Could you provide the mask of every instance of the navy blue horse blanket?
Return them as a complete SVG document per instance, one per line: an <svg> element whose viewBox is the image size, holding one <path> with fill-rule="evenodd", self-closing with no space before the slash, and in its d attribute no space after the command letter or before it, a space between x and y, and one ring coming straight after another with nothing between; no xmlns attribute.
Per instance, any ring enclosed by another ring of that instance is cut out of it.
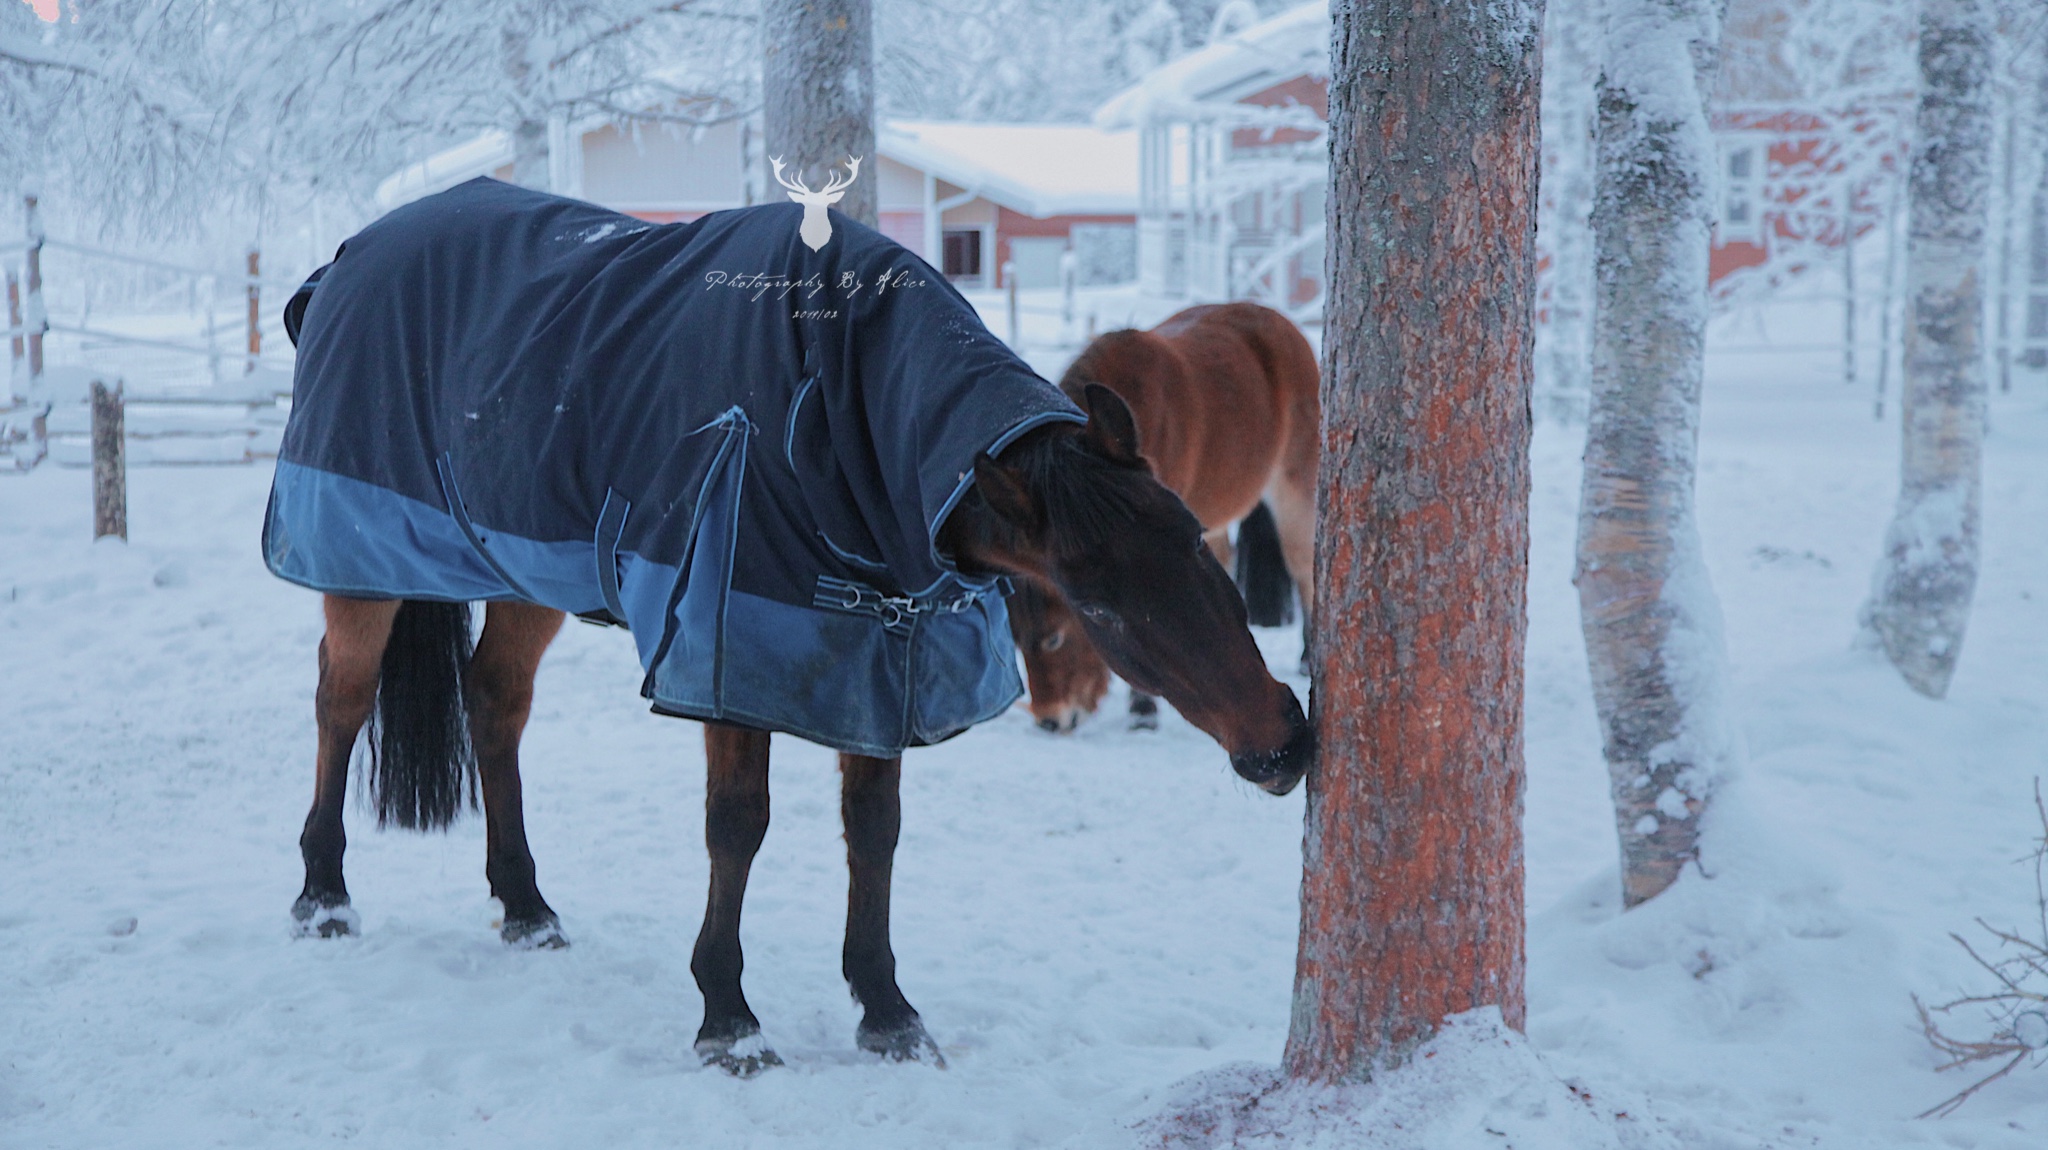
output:
<svg viewBox="0 0 2048 1150"><path fill-rule="evenodd" d="M882 757L946 738L1009 707L1021 691L998 581L965 577L935 547L936 532L969 485L977 452L996 452L1033 427L1083 416L998 340L940 274L883 235L833 213L833 237L816 253L800 240L801 207L776 203L658 227L588 204L480 179L393 211L350 239L287 307L298 351L293 400L264 527L265 559L275 575L315 590L353 597L528 601L631 628L646 675L642 690L659 712L788 732L842 750Z"/></svg>

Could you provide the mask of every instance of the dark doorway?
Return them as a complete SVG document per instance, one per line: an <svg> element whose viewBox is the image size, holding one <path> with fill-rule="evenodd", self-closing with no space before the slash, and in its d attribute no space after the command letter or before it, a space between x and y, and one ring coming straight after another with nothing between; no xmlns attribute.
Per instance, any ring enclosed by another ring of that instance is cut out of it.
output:
<svg viewBox="0 0 2048 1150"><path fill-rule="evenodd" d="M963 230L948 230L943 233L942 248L942 272L949 278L979 277L982 273L982 232L977 229Z"/></svg>

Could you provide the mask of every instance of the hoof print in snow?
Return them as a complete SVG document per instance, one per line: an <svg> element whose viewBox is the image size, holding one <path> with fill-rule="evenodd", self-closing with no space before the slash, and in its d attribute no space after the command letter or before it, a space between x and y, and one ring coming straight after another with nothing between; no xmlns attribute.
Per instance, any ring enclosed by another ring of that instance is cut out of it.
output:
<svg viewBox="0 0 2048 1150"><path fill-rule="evenodd" d="M558 950L568 948L570 944L554 915L550 914L539 918L504 921L500 931L501 937L508 946L520 949L539 949Z"/></svg>
<svg viewBox="0 0 2048 1150"><path fill-rule="evenodd" d="M784 1065L783 1060L770 1049L757 1031L731 1040L699 1039L693 1047L706 1067L714 1066L737 1078L748 1079L756 1076L767 1069Z"/></svg>
<svg viewBox="0 0 2048 1150"><path fill-rule="evenodd" d="M924 1062L942 1070L947 1068L947 1063L938 1046L919 1022L913 1020L909 1024L888 1030L873 1030L863 1027L857 1033L858 1048L893 1062Z"/></svg>
<svg viewBox="0 0 2048 1150"><path fill-rule="evenodd" d="M354 936L360 932L360 918L345 899L329 906L303 895L294 904L291 911L295 934L300 937L332 938Z"/></svg>

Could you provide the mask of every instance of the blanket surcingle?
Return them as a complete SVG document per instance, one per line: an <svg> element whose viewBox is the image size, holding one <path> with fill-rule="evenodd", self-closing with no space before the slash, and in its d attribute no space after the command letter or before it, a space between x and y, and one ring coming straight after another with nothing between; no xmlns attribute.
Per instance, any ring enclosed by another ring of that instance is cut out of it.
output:
<svg viewBox="0 0 2048 1150"><path fill-rule="evenodd" d="M834 213L832 239L814 253L799 239L800 206L779 204L715 213L690 223L655 226L594 206L481 178L393 211L350 239L286 309L298 350L294 395L263 532L267 564L278 577L324 592L357 597L529 601L631 628L646 675L642 691L660 712L788 732L842 750L882 757L946 738L1009 707L1021 690L997 582L963 577L934 547L936 532L971 480L973 458L1050 421L1081 421L1082 414L992 335L941 275L888 238Z"/></svg>

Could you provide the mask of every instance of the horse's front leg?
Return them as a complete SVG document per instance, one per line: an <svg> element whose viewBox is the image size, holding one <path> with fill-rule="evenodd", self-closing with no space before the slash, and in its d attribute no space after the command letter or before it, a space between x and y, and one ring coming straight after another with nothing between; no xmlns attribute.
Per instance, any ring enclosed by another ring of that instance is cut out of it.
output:
<svg viewBox="0 0 2048 1150"><path fill-rule="evenodd" d="M487 607L486 626L472 658L466 690L471 740L478 768L487 825L486 873L492 894L504 907L501 937L509 944L553 949L568 946L556 916L537 889L534 864L524 828L518 749L531 709L534 680L541 657L563 624L564 612L525 603L493 602Z"/></svg>
<svg viewBox="0 0 2048 1150"><path fill-rule="evenodd" d="M1134 730L1156 730L1159 726L1159 712L1157 699L1153 696L1131 687L1129 702L1130 728Z"/></svg>
<svg viewBox="0 0 2048 1150"><path fill-rule="evenodd" d="M897 985L889 922L893 858L900 832L900 758L878 758L841 753L842 807L850 882L842 971L865 1014L856 1034L859 1048L899 1061L927 1059L944 1068L944 1058Z"/></svg>
<svg viewBox="0 0 2048 1150"><path fill-rule="evenodd" d="M358 735L374 707L382 657L400 602L351 599L331 595L324 597L326 631L319 648L319 679L316 694L317 747L316 758L316 793L300 839L306 877L302 891L291 909L299 933L329 938L354 933L358 920L352 909L342 872L346 838L342 820L349 760Z"/></svg>
<svg viewBox="0 0 2048 1150"><path fill-rule="evenodd" d="M742 906L751 865L767 830L770 815L768 781L770 738L768 732L706 721L707 786L706 793L706 843L710 858L710 882L705 918L693 952L691 968L704 998L705 1014L694 1048L707 1065L714 1064L739 1077L749 1077L782 1061L761 1039L759 1023L740 988L743 959L739 935Z"/></svg>

